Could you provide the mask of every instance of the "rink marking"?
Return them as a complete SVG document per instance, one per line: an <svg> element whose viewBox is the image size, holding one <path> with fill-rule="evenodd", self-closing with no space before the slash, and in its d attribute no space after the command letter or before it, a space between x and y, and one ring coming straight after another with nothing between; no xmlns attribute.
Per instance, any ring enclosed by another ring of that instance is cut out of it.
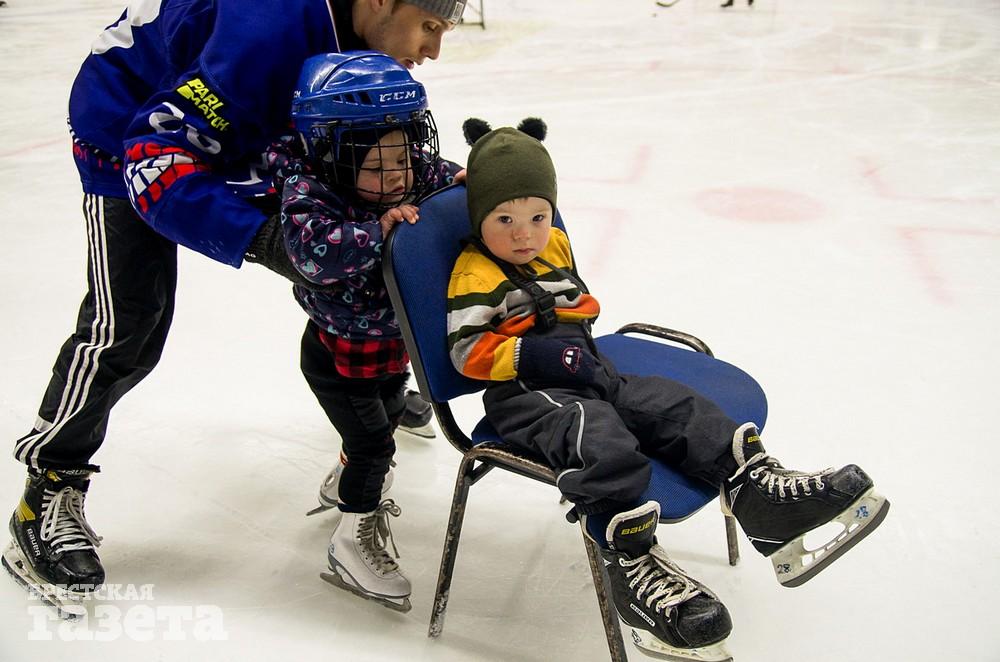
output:
<svg viewBox="0 0 1000 662"><path fill-rule="evenodd" d="M959 229L909 226L897 227L895 232L906 247L906 252L913 261L919 276L931 297L942 304L955 304L955 297L948 286L948 282L932 258L927 246L927 241L930 235L944 235L973 238L1000 239L1000 231L983 230L970 228Z"/></svg>

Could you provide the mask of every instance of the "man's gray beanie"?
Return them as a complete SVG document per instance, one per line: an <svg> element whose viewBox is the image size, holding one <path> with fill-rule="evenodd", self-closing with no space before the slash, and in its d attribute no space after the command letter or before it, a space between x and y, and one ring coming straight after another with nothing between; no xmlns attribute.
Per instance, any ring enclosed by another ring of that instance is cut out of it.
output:
<svg viewBox="0 0 1000 662"><path fill-rule="evenodd" d="M468 0L403 0L407 3L416 6L440 17L449 23L456 24L461 18Z"/></svg>

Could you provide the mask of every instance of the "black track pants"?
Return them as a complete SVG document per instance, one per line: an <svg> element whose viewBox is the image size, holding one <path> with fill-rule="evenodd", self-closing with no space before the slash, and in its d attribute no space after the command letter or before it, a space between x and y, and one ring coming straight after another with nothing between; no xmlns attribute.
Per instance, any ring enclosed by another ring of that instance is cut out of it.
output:
<svg viewBox="0 0 1000 662"><path fill-rule="evenodd" d="M86 468L104 439L112 406L150 372L160 358L172 318L177 275L176 245L153 231L136 215L127 199L87 195L83 198L88 240L88 291L79 310L76 329L62 347L55 362L52 377L44 395L34 429L15 443L15 458L35 468Z"/></svg>

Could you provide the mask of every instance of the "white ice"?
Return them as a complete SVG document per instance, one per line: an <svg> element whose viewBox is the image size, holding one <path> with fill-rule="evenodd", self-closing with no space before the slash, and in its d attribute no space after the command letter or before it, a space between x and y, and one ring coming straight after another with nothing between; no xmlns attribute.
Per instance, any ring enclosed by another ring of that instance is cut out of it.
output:
<svg viewBox="0 0 1000 662"><path fill-rule="evenodd" d="M992 606L1000 580L1000 542L994 509L998 463L1000 247L1000 5L995 0L842 2L760 0L722 12L716 0L685 0L661 10L650 0L486 0L487 29L465 25L446 37L443 57L416 72L428 87L447 157L465 160L460 123L473 114L500 125L538 114L551 128L548 143L560 173L560 198L582 271L604 308L598 331L641 319L692 332L763 383L770 401L766 446L789 467L812 468L855 462L865 467L894 506L882 527L820 576L797 590L779 587L769 565L745 543L739 567L726 564L722 521L714 504L684 523L660 529L660 540L679 563L718 592L736 621L729 645L737 660L983 662L1000 660L1000 636ZM103 619L72 629L47 622L9 579L0 576L0 660L572 660L605 660L608 655L579 530L565 522L554 489L496 471L473 488L444 633L434 641L425 635L458 455L444 440L400 438L394 495L404 512L393 524L403 567L414 583L413 610L402 616L321 582L334 514L305 519L321 479L336 459L339 441L299 375L296 352L304 318L282 280L253 265L238 272L184 250L173 332L159 368L116 407L87 504L89 521L105 539L100 553L114 584L154 585L152 601L110 600ZM85 282L85 233L64 118L70 83L91 41L120 12L120 0L10 0L0 11L0 433L9 444L30 429L57 350L72 328ZM192 623L142 622L178 606L221 608L225 641L197 642ZM12 511L22 491L24 468L10 457L0 464L0 502Z"/></svg>

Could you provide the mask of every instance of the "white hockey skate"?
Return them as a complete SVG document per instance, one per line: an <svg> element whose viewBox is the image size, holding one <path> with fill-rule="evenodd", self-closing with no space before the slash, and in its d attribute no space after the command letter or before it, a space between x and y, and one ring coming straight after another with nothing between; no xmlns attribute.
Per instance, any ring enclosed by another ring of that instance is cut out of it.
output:
<svg viewBox="0 0 1000 662"><path fill-rule="evenodd" d="M346 456L341 452L338 462L325 478L320 487L318 495L319 506L307 512L307 517L336 508L339 503L339 483L342 472L347 463ZM381 494L385 498L393 482L393 472L390 468L384 478ZM396 467L395 460L390 460L390 467Z"/></svg>
<svg viewBox="0 0 1000 662"><path fill-rule="evenodd" d="M734 434L733 453L739 468L722 486L723 509L734 515L756 549L771 559L778 582L787 587L797 587L811 579L877 528L889 511L889 501L875 491L873 481L860 467L851 464L836 470L831 468L815 472L805 472L786 469L778 461L765 453L754 424L744 424ZM838 533L815 549L808 549L804 543L807 535L834 522L842 527Z"/></svg>
<svg viewBox="0 0 1000 662"><path fill-rule="evenodd" d="M386 543L391 543L394 557L398 555L389 525L388 516L398 517L401 510L390 498L381 502L376 510L368 513L343 513L343 517L332 535L328 552L329 573L321 573L321 579L366 599L372 600L396 611L407 612L411 609L410 597L411 585L408 579L402 575L395 560L386 550Z"/></svg>
<svg viewBox="0 0 1000 662"><path fill-rule="evenodd" d="M75 621L84 617L87 612L83 602L88 598L88 593L69 590L49 583L35 573L31 565L21 552L16 542L12 540L4 550L2 556L2 564L7 573L30 594L55 611L59 618L69 621Z"/></svg>

